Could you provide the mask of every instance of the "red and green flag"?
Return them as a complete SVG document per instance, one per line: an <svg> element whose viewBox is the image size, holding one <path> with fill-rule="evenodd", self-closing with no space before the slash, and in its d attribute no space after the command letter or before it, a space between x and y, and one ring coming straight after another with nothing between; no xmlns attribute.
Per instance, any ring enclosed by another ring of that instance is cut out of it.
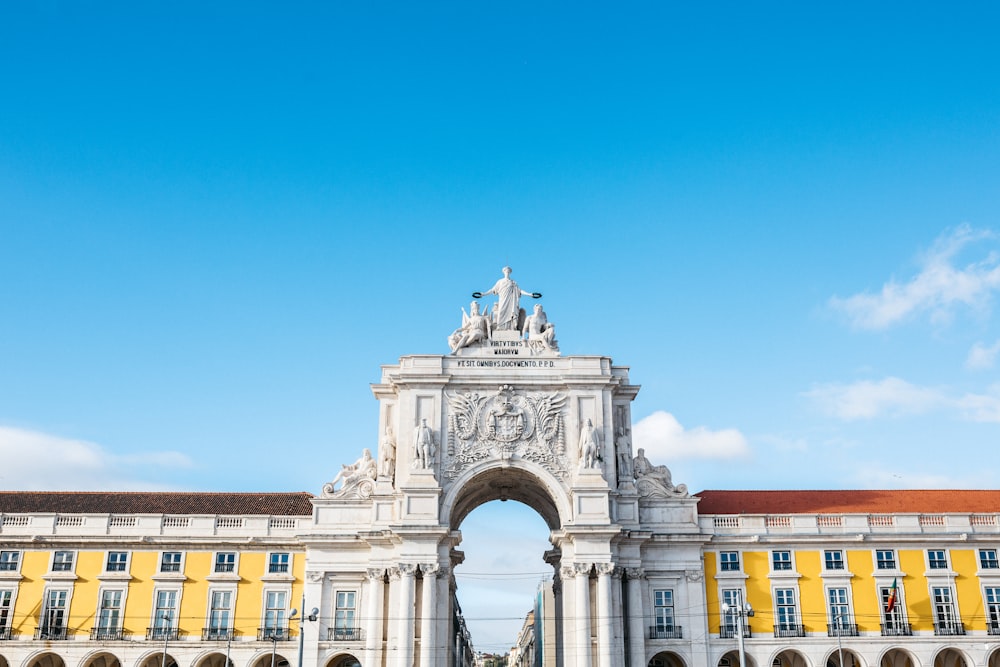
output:
<svg viewBox="0 0 1000 667"><path fill-rule="evenodd" d="M886 605L886 613L891 613L897 604L898 598L898 585L897 580L895 577L893 583L889 591L888 599Z"/></svg>

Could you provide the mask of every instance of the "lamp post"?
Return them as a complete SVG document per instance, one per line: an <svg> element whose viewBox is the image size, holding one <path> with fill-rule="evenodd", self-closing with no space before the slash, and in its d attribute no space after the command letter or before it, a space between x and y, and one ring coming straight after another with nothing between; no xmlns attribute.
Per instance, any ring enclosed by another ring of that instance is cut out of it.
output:
<svg viewBox="0 0 1000 667"><path fill-rule="evenodd" d="M843 619L844 613L840 612L836 614L835 619L837 626L838 650L840 667L844 667L844 663L842 647L842 639Z"/></svg>
<svg viewBox="0 0 1000 667"><path fill-rule="evenodd" d="M298 667L302 667L304 656L304 620L316 621L319 613L319 609L314 607L307 616L299 617L300 627L298 653ZM301 608L304 615L305 612L305 594L303 591L301 602ZM292 609L288 619L290 620L296 616L298 610Z"/></svg>
<svg viewBox="0 0 1000 667"><path fill-rule="evenodd" d="M165 622L164 633L164 645L163 650L162 667L167 667L167 658L168 642L172 621L169 615L165 614L162 614L159 619Z"/></svg>
<svg viewBox="0 0 1000 667"><path fill-rule="evenodd" d="M722 608L725 613L730 614L734 614L738 618L737 629L738 647L740 667L746 667L746 663L744 643L744 617L753 617L754 611L750 604L742 602L742 593L737 591L737 599L736 604L723 603Z"/></svg>

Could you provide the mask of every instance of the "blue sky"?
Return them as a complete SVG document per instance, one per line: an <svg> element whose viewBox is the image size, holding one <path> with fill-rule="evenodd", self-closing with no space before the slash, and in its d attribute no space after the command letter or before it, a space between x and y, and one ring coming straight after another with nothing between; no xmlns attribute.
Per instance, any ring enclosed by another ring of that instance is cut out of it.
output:
<svg viewBox="0 0 1000 667"><path fill-rule="evenodd" d="M565 354L608 354L643 387L635 404L636 441L692 488L946 488L995 486L1000 472L1000 325L1000 96L994 3L679 4L434 3L104 3L8 2L0 9L0 452L0 487L314 491L377 439L377 406L369 390L382 365L409 353L442 353L472 290L490 287L506 263L524 288L540 292ZM505 505L483 507L465 525L469 571L541 572L537 551L471 547L477 519L497 514L545 539L542 522Z"/></svg>

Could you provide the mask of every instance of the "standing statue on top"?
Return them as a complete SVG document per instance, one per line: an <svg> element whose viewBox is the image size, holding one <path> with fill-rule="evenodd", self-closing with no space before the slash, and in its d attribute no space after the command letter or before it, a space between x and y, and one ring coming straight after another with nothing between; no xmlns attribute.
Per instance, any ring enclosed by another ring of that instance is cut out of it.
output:
<svg viewBox="0 0 1000 667"><path fill-rule="evenodd" d="M579 454L581 462L581 469L591 469L600 468L600 441L598 432L590 418L587 418L581 429L579 444Z"/></svg>
<svg viewBox="0 0 1000 667"><path fill-rule="evenodd" d="M506 265L502 270L504 277L497 281L490 290L483 292L474 292L473 297L477 299L489 295L497 296L497 302L493 310L493 328L499 331L512 330L520 332L524 314L520 306L520 296L528 296L534 298L540 298L542 293L523 291L510 276L512 269Z"/></svg>

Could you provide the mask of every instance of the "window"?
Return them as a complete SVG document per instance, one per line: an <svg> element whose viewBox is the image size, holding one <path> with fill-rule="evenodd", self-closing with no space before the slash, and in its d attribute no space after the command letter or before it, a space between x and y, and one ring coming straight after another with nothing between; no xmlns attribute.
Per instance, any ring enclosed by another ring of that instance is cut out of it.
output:
<svg viewBox="0 0 1000 667"><path fill-rule="evenodd" d="M39 638L56 639L64 639L66 631L65 624L65 617L67 605L68 590L47 590L39 628Z"/></svg>
<svg viewBox="0 0 1000 667"><path fill-rule="evenodd" d="M20 551L0 551L0 571L17 571L18 569Z"/></svg>
<svg viewBox="0 0 1000 667"><path fill-rule="evenodd" d="M268 569L268 573L289 573L289 568L290 554L283 552L278 553L273 553L269 554Z"/></svg>
<svg viewBox="0 0 1000 667"><path fill-rule="evenodd" d="M672 590L654 590L653 595L654 613L655 627L658 632L669 632L673 630L674 624L674 599Z"/></svg>
<svg viewBox="0 0 1000 667"><path fill-rule="evenodd" d="M227 639L229 631L232 607L233 591L211 591L208 634L207 639Z"/></svg>
<svg viewBox="0 0 1000 667"><path fill-rule="evenodd" d="M986 609L988 628L989 634L1000 634L1000 587L987 587L983 589L986 603ZM0 627L3 627L2 621Z"/></svg>
<svg viewBox="0 0 1000 667"><path fill-rule="evenodd" d="M175 626L178 594L177 590L160 590L156 592L152 632L150 634L150 639L162 639L172 637Z"/></svg>
<svg viewBox="0 0 1000 667"><path fill-rule="evenodd" d="M794 589L775 589L775 619L779 630L790 631L797 629L797 613L795 601L795 593Z"/></svg>
<svg viewBox="0 0 1000 667"><path fill-rule="evenodd" d="M843 552L839 550L828 550L824 552L825 569L830 570L844 570L845 568Z"/></svg>
<svg viewBox="0 0 1000 667"><path fill-rule="evenodd" d="M128 552L108 552L106 567L106 572L125 572L127 568Z"/></svg>
<svg viewBox="0 0 1000 667"><path fill-rule="evenodd" d="M70 551L56 551L53 556L52 571L54 572L67 571L73 571L74 552Z"/></svg>
<svg viewBox="0 0 1000 667"><path fill-rule="evenodd" d="M791 551L772 551L772 567L774 571L787 570L792 570L791 555Z"/></svg>
<svg viewBox="0 0 1000 667"><path fill-rule="evenodd" d="M215 554L214 573L231 573L235 571L236 556L236 552L220 552Z"/></svg>
<svg viewBox="0 0 1000 667"><path fill-rule="evenodd" d="M896 559L894 550L876 550L876 568L880 570L896 570Z"/></svg>
<svg viewBox="0 0 1000 667"><path fill-rule="evenodd" d="M286 591L266 591L265 596L265 607L263 639L268 640L274 637L278 639L283 639L285 635L287 622L286 615L287 604L286 603Z"/></svg>
<svg viewBox="0 0 1000 667"><path fill-rule="evenodd" d="M831 627L835 629L841 635L847 634L845 630L850 623L850 609L848 599L848 593L847 588L829 588L827 592L828 600L828 609Z"/></svg>
<svg viewBox="0 0 1000 667"><path fill-rule="evenodd" d="M963 634L960 630L960 624L958 620L955 608L952 589L949 587L933 587L932 591L935 619L935 631L937 635L947 634L945 635Z"/></svg>
<svg viewBox="0 0 1000 667"><path fill-rule="evenodd" d="M979 552L980 567L983 569L996 569L1000 568L1000 561L998 561L997 553L997 549L980 549Z"/></svg>
<svg viewBox="0 0 1000 667"><path fill-rule="evenodd" d="M0 590L0 639L8 636L12 615L12 608L13 590Z"/></svg>
<svg viewBox="0 0 1000 667"><path fill-rule="evenodd" d="M930 569L948 569L948 565L946 552L943 550L928 550L928 564Z"/></svg>
<svg viewBox="0 0 1000 667"><path fill-rule="evenodd" d="M722 591L722 614L720 634L721 638L735 638L741 626L739 610L743 607L743 601L742 591L738 589L728 589ZM745 630L743 636L749 636Z"/></svg>
<svg viewBox="0 0 1000 667"><path fill-rule="evenodd" d="M120 639L123 590L103 590L101 593L100 604L98 612L98 624L95 639Z"/></svg>
<svg viewBox="0 0 1000 667"><path fill-rule="evenodd" d="M734 551L735 552L720 552L719 556L720 560L720 567L721 571L739 571L740 569L739 553Z"/></svg>
<svg viewBox="0 0 1000 667"><path fill-rule="evenodd" d="M354 635L355 629L356 595L354 591L337 591L335 600L334 621L334 640L346 640L357 639Z"/></svg>
<svg viewBox="0 0 1000 667"><path fill-rule="evenodd" d="M162 552L160 571L165 573L170 572L180 572L181 568L182 552Z"/></svg>
<svg viewBox="0 0 1000 667"><path fill-rule="evenodd" d="M884 623L883 636L909 636L909 628L905 623L904 604L902 599L903 588L895 580L893 586L886 586L880 587L879 592Z"/></svg>

